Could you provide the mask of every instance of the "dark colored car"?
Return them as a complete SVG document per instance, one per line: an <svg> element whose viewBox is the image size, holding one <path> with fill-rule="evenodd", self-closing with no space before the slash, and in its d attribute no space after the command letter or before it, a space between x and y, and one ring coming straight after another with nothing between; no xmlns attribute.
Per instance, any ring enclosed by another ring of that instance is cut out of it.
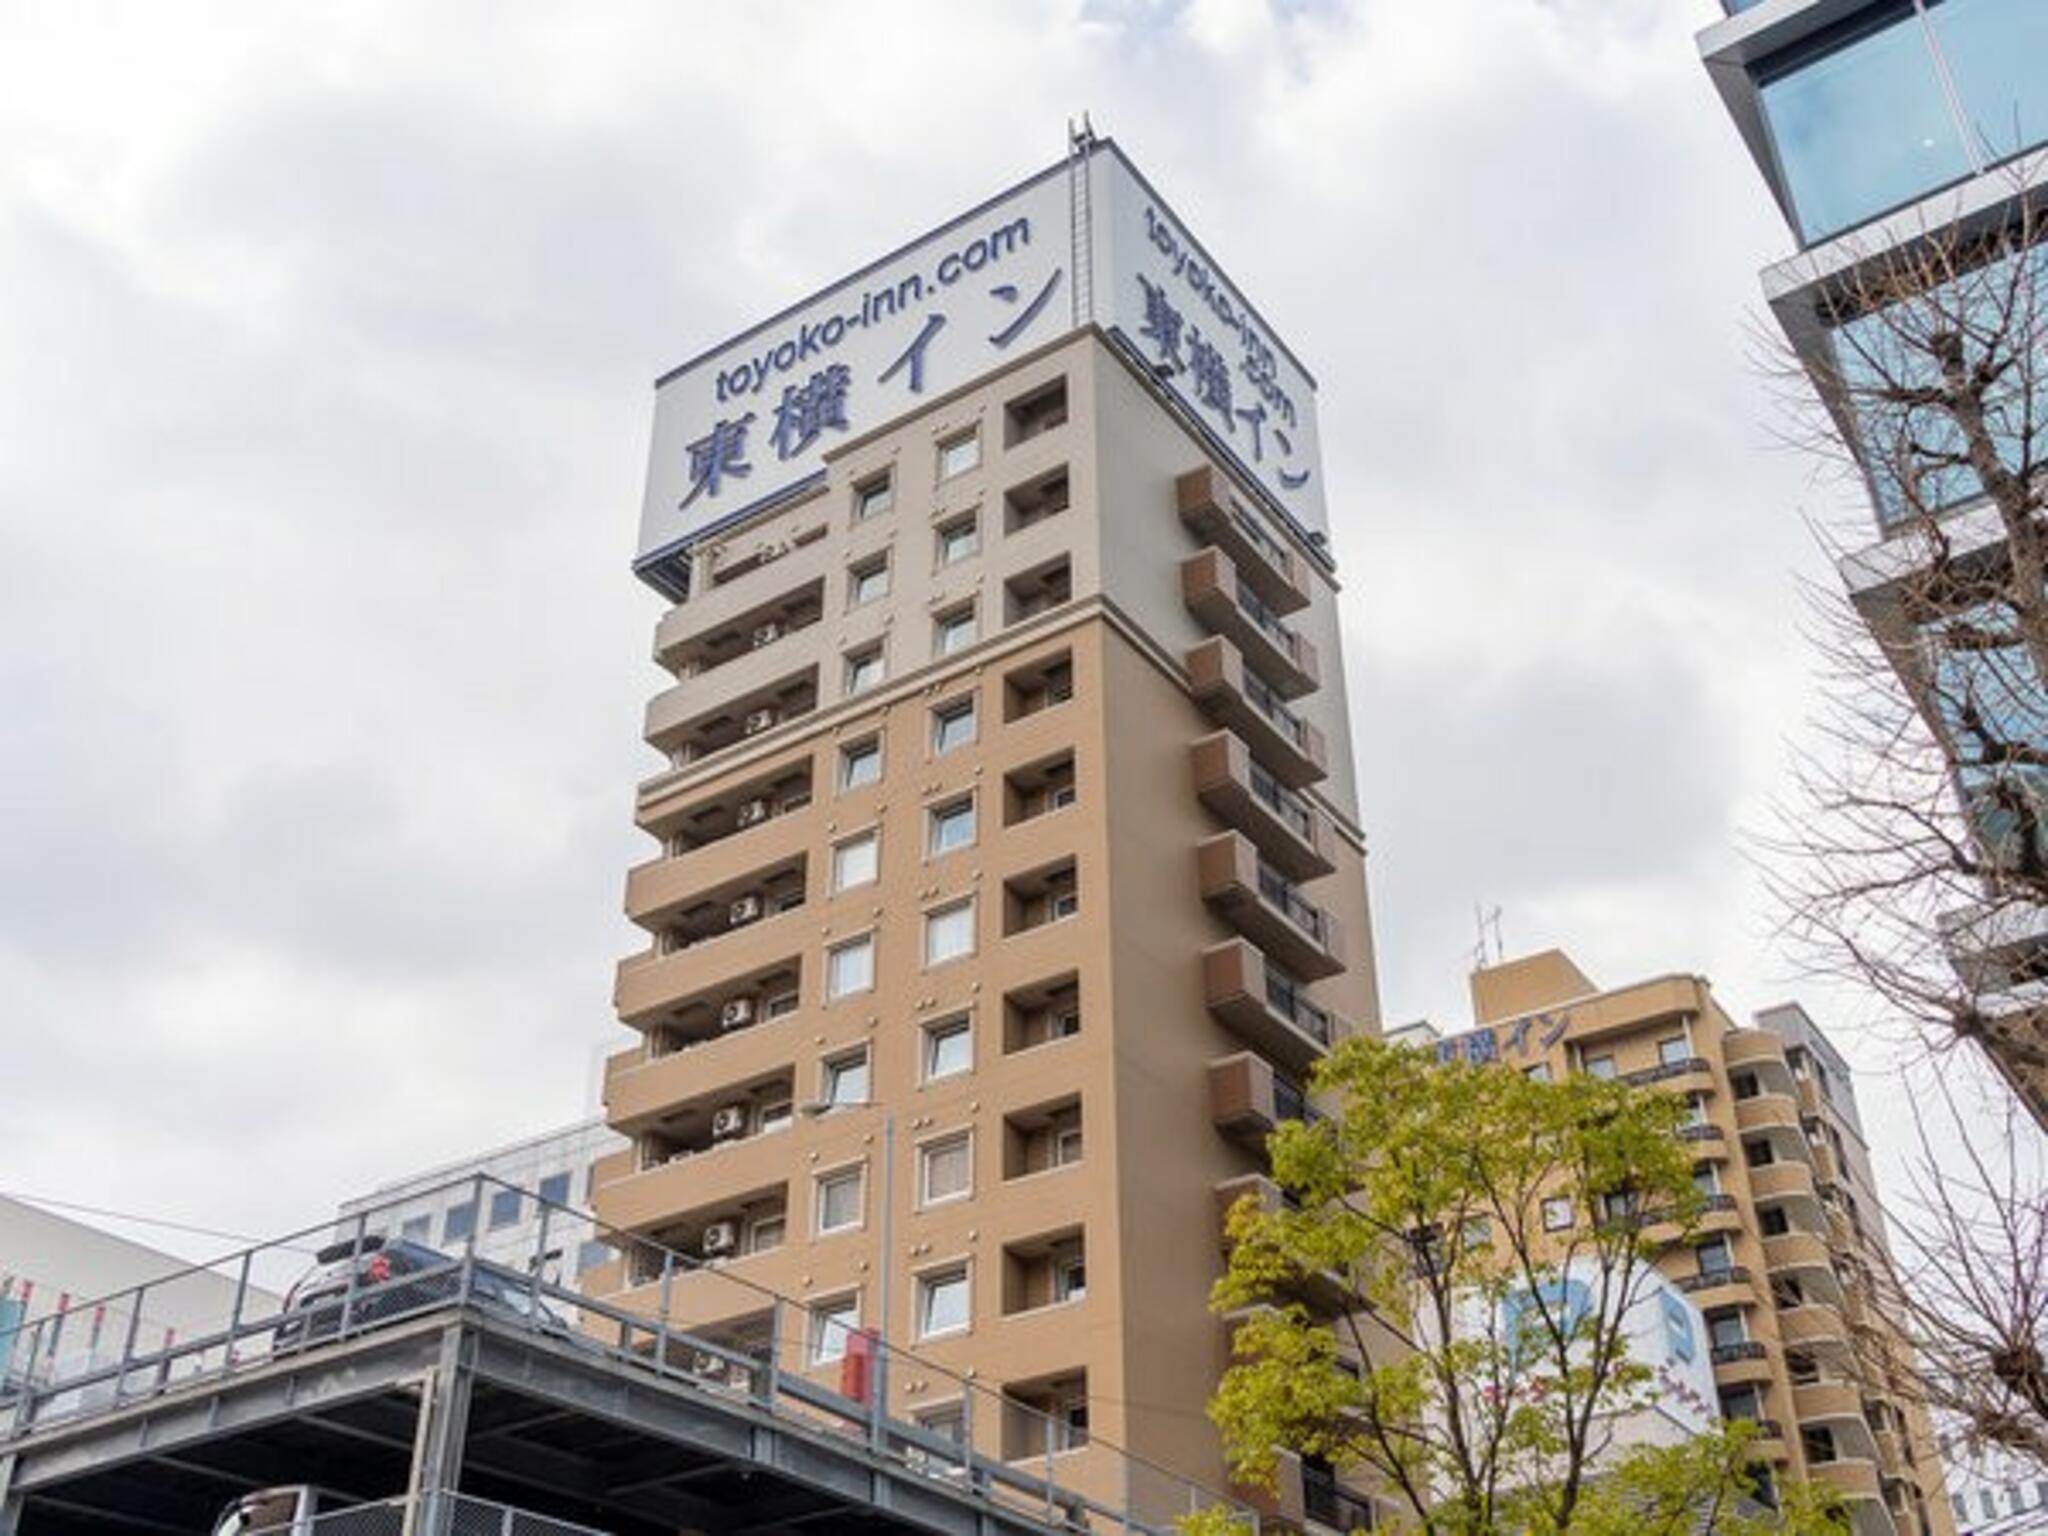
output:
<svg viewBox="0 0 2048 1536"><path fill-rule="evenodd" d="M315 1266L286 1294L283 1317L273 1332L273 1349L283 1352L339 1335L345 1309L351 1331L454 1300L463 1284L461 1261L426 1245L403 1238L389 1239L374 1234L329 1245L315 1253ZM575 1341L582 1338L571 1325L532 1293L528 1278L502 1266L478 1259L473 1266L469 1292L472 1304Z"/></svg>

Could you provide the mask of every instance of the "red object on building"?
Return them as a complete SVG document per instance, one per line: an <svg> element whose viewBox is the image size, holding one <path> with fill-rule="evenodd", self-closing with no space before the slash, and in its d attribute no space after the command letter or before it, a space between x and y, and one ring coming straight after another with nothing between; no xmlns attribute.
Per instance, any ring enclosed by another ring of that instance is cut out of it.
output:
<svg viewBox="0 0 2048 1536"><path fill-rule="evenodd" d="M865 1403L870 1399L879 1340L871 1331L857 1329L848 1331L846 1351L841 1360L840 1391L846 1397Z"/></svg>

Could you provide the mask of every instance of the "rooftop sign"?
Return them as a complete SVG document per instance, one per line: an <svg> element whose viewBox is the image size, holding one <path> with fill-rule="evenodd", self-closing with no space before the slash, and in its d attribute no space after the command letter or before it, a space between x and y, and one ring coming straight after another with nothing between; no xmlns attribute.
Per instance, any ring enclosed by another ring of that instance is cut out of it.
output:
<svg viewBox="0 0 2048 1536"><path fill-rule="evenodd" d="M828 451L1078 328L1095 323L1174 398L1189 423L1308 534L1325 530L1313 381L1113 144L1098 140L1015 188L665 376L657 383L655 423L636 568L667 590L661 564L702 535L818 480Z"/></svg>

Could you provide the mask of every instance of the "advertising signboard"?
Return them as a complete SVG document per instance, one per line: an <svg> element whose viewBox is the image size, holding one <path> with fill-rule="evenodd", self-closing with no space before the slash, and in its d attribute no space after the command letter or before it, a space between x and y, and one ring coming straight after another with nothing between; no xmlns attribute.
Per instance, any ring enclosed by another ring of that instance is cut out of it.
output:
<svg viewBox="0 0 2048 1536"><path fill-rule="evenodd" d="M1085 325L1096 324L1177 403L1185 421L1310 536L1325 530L1312 380L1113 143L1088 139L1067 159L670 373L657 382L655 417L636 568L669 591L663 563L705 534L819 481L829 451Z"/></svg>

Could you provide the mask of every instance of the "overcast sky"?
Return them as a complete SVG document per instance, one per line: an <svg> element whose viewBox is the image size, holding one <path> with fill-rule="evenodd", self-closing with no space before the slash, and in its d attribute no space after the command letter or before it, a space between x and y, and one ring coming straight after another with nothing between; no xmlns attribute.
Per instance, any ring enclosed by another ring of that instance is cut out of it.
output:
<svg viewBox="0 0 2048 1536"><path fill-rule="evenodd" d="M1058 157L1072 113L1116 137L1318 376L1386 1014L1463 1025L1476 902L1499 906L1509 952L1562 944L1602 983L1698 969L1742 1011L1800 992L1737 840L1785 778L1787 747L1811 706L1793 573L1821 571L1801 519L1842 494L1769 437L1770 394L1749 356L1758 267L1791 244L1695 56L1712 0L1211 0L977 5L105 4L0 2L0 1188L250 1232L303 1223L371 1184L575 1117L592 1105L614 961L640 943L619 915L624 870L649 850L630 824L633 784L657 765L637 736L659 603L629 575L656 373Z"/></svg>

